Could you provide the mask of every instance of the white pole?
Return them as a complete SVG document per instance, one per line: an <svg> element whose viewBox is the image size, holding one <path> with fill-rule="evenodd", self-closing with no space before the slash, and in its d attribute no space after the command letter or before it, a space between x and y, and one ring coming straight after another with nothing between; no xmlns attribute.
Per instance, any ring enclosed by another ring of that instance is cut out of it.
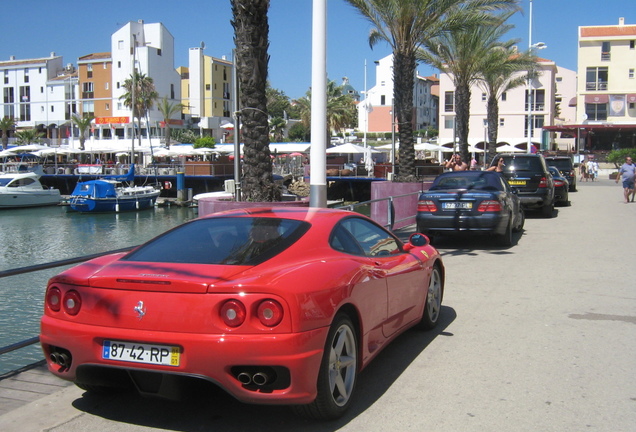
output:
<svg viewBox="0 0 636 432"><path fill-rule="evenodd" d="M311 161L310 186L310 207L327 207L326 178L326 130L327 126L326 115L326 106L327 102L326 91L327 84L326 59L326 0L313 0L312 25L312 78L311 101L311 142L310 157Z"/></svg>
<svg viewBox="0 0 636 432"><path fill-rule="evenodd" d="M528 78L527 89L528 93L527 98L528 107L527 108L527 153L531 153L532 139L532 128L533 124L532 119L532 79L529 74ZM529 2L529 53L532 54L532 22L533 4L531 0Z"/></svg>
<svg viewBox="0 0 636 432"><path fill-rule="evenodd" d="M365 149L367 146L367 141L368 121L369 113L368 108L368 104L367 81L367 61L365 58L364 67L364 103L363 107L365 115L364 136L363 142Z"/></svg>

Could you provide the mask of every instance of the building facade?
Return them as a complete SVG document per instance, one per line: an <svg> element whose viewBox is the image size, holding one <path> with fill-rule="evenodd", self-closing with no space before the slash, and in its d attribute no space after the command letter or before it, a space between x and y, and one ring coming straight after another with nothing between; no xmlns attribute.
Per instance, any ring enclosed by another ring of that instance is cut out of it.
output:
<svg viewBox="0 0 636 432"><path fill-rule="evenodd" d="M569 137L574 146L581 152L603 152L615 149L636 147L636 25L625 24L624 18L619 18L617 25L590 26L581 26L578 30L578 81L576 98L574 102L576 106L576 121L545 128L553 133Z"/></svg>
<svg viewBox="0 0 636 432"><path fill-rule="evenodd" d="M390 133L397 130L393 117L393 54L375 62L375 72L376 80L375 85L366 91L365 99L358 106L358 128L361 132L380 133ZM432 127L437 128L438 95L434 92L439 80L435 76L429 77L422 77L416 72L414 81L413 102L413 130L415 131Z"/></svg>
<svg viewBox="0 0 636 432"><path fill-rule="evenodd" d="M72 65L64 65L62 57L51 53L50 57L19 60L13 57L6 61L0 61L0 91L2 95L2 106L0 110L2 117L13 117L16 122L16 130L35 128L41 132L45 140L58 140L65 134L61 131L66 127L72 114L76 112L77 86L77 72Z"/></svg>

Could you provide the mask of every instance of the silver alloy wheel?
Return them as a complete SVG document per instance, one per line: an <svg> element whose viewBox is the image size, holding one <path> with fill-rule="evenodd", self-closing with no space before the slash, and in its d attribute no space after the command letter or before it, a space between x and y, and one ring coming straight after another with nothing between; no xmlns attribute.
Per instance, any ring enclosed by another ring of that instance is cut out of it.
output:
<svg viewBox="0 0 636 432"><path fill-rule="evenodd" d="M349 400L354 387L356 375L357 361L356 343L354 334L350 326L346 324L342 324L338 329L334 335L329 354L329 382L330 390L334 403L339 406L345 405Z"/></svg>
<svg viewBox="0 0 636 432"><path fill-rule="evenodd" d="M438 319L441 307L442 286L441 277L438 268L434 268L431 274L428 290L426 307L429 320L434 324Z"/></svg>

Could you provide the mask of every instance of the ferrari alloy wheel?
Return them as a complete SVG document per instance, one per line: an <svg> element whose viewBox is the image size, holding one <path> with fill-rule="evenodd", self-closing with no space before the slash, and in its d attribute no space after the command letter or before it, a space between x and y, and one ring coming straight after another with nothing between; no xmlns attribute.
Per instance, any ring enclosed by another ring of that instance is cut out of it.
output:
<svg viewBox="0 0 636 432"><path fill-rule="evenodd" d="M328 335L317 383L317 396L312 404L296 407L298 413L317 419L326 420L338 418L347 410L356 385L358 362L357 363L358 349L356 335L353 324L346 314L338 314L334 320Z"/></svg>
<svg viewBox="0 0 636 432"><path fill-rule="evenodd" d="M439 268L437 266L433 268L430 278L423 315L419 327L426 330L434 328L438 321L441 309L443 290L443 282Z"/></svg>

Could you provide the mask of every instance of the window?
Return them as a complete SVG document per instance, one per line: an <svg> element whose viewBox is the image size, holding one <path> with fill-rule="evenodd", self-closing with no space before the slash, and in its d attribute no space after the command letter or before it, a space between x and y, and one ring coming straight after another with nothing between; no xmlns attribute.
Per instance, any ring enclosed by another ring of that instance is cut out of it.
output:
<svg viewBox="0 0 636 432"><path fill-rule="evenodd" d="M585 112L587 116L588 120L607 120L607 104L585 104Z"/></svg>
<svg viewBox="0 0 636 432"><path fill-rule="evenodd" d="M87 64L87 78L92 78L93 76L93 71L92 64Z"/></svg>
<svg viewBox="0 0 636 432"><path fill-rule="evenodd" d="M586 70L586 90L588 91L607 90L608 74L608 67L588 67Z"/></svg>
<svg viewBox="0 0 636 432"><path fill-rule="evenodd" d="M507 99L507 93L505 92L503 92L501 96L501 100L504 101L508 100Z"/></svg>
<svg viewBox="0 0 636 432"><path fill-rule="evenodd" d="M454 127L454 121L455 117L453 116L444 116L444 128L447 129L453 129Z"/></svg>
<svg viewBox="0 0 636 432"><path fill-rule="evenodd" d="M211 89L211 85L210 84L206 84L205 86L205 90L208 91L212 90Z"/></svg>
<svg viewBox="0 0 636 432"><path fill-rule="evenodd" d="M487 96L485 92L482 92L481 99L482 101L486 101L487 100Z"/></svg>
<svg viewBox="0 0 636 432"><path fill-rule="evenodd" d="M399 245L395 238L391 236L385 231L369 221L357 218L349 218L342 221L334 230L330 239L330 246L336 250L346 253L356 255L361 255L370 257L381 256L387 256L402 253Z"/></svg>
<svg viewBox="0 0 636 432"><path fill-rule="evenodd" d="M610 52L611 46L610 42L602 42L601 55L601 60L602 60L606 61L611 60L611 54Z"/></svg>
<svg viewBox="0 0 636 432"><path fill-rule="evenodd" d="M453 112L454 110L454 92L452 91L449 91L445 92L444 100L445 100L444 104L445 112Z"/></svg>
<svg viewBox="0 0 636 432"><path fill-rule="evenodd" d="M630 68L628 72L628 78L630 79L634 79L635 75L635 70L634 68Z"/></svg>
<svg viewBox="0 0 636 432"><path fill-rule="evenodd" d="M105 82L105 90L108 90L109 88L109 82Z"/></svg>
<svg viewBox="0 0 636 432"><path fill-rule="evenodd" d="M92 82L86 82L82 83L82 98L85 99L92 99L94 96L94 83Z"/></svg>
<svg viewBox="0 0 636 432"><path fill-rule="evenodd" d="M105 103L105 110L108 111L110 110L110 105L109 103Z"/></svg>
<svg viewBox="0 0 636 432"><path fill-rule="evenodd" d="M6 70L4 72L4 84L8 84L9 82L9 72L10 71Z"/></svg>
<svg viewBox="0 0 636 432"><path fill-rule="evenodd" d="M44 88L42 85L40 88L40 93L43 94L44 92Z"/></svg>
<svg viewBox="0 0 636 432"><path fill-rule="evenodd" d="M82 102L82 109L83 113L87 114L91 114L94 115L94 110L95 112L94 106L94 102L92 101L86 101Z"/></svg>
<svg viewBox="0 0 636 432"><path fill-rule="evenodd" d="M545 89L533 89L531 92L532 99L531 102L531 111L543 111L545 108ZM528 111L528 92L526 89L526 99L525 110Z"/></svg>
<svg viewBox="0 0 636 432"><path fill-rule="evenodd" d="M542 115L533 115L531 116L532 122L532 127L530 136L533 137L535 136L535 131L536 129L540 129L543 127L544 123L544 116ZM527 137L528 135L528 116L526 115L525 117L524 136Z"/></svg>
<svg viewBox="0 0 636 432"><path fill-rule="evenodd" d="M504 118L500 118L499 121L499 125L500 127L504 127L505 125L505 120Z"/></svg>
<svg viewBox="0 0 636 432"><path fill-rule="evenodd" d="M53 108L55 108L52 104L51 109L51 113L54 113L55 109Z"/></svg>
<svg viewBox="0 0 636 432"><path fill-rule="evenodd" d="M384 106L385 104L386 106L386 97L385 95L381 95L381 98L380 105Z"/></svg>
<svg viewBox="0 0 636 432"><path fill-rule="evenodd" d="M26 68L25 67L24 74L24 83L29 83L29 70Z"/></svg>
<svg viewBox="0 0 636 432"><path fill-rule="evenodd" d="M121 68L121 61L118 61L117 63L117 67L120 68Z"/></svg>
<svg viewBox="0 0 636 432"><path fill-rule="evenodd" d="M157 55L160 56L162 55L162 51L161 49L157 49Z"/></svg>
<svg viewBox="0 0 636 432"><path fill-rule="evenodd" d="M630 49L635 49L636 45L636 41L634 40L630 40L630 44L629 45Z"/></svg>

